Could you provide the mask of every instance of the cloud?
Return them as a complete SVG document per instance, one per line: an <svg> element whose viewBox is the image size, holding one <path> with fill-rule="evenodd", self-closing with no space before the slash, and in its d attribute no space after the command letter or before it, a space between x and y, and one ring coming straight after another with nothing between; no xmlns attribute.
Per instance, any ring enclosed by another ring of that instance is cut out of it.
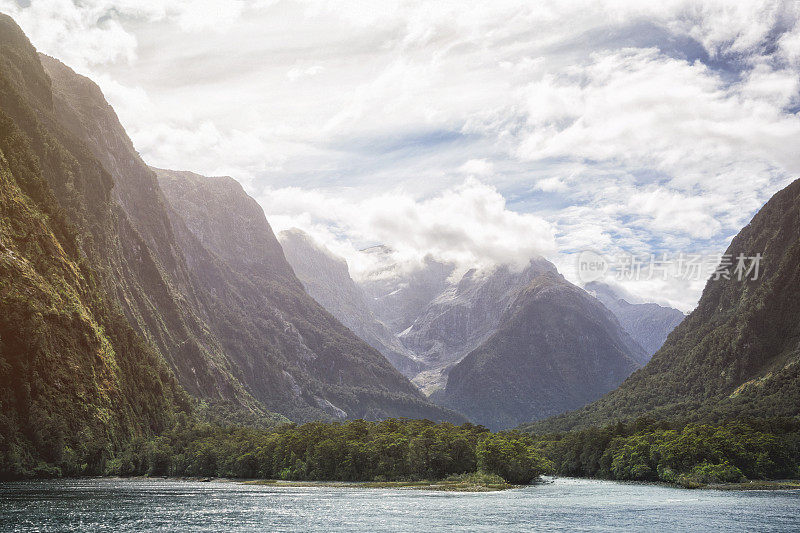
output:
<svg viewBox="0 0 800 533"><path fill-rule="evenodd" d="M455 2L387 1L381 3L306 1L33 0L29 3L0 0L0 9L17 19L36 47L98 81L146 161L158 166L235 176L260 197L274 221L312 229L356 259L356 246L391 240L410 265L426 250L464 262L514 260L535 249L523 228L533 219L549 223L559 252L554 258L565 268L580 247L596 247L607 253L660 251L719 252L768 197L800 173L796 141L800 132L800 4L791 1L665 0L661 2L615 0ZM671 298L689 303L700 295L697 287L681 286ZM454 202L451 226L432 212L448 213L445 201ZM475 219L495 230L496 243L482 233ZM637 290L652 294L665 289L641 286ZM481 181L463 184L469 175Z"/></svg>
<svg viewBox="0 0 800 533"><path fill-rule="evenodd" d="M304 67L296 66L291 68L287 73L287 78L292 81L295 81L301 78L308 77L313 77L325 70L323 66L317 65L311 65L313 66Z"/></svg>
<svg viewBox="0 0 800 533"><path fill-rule="evenodd" d="M458 168L458 171L462 173L477 176L487 176L492 174L494 170L493 164L485 159L470 159Z"/></svg>
<svg viewBox="0 0 800 533"><path fill-rule="evenodd" d="M551 225L535 215L517 213L508 209L504 198L493 188L473 178L469 178L460 185L430 198L420 199L398 190L367 198L355 199L314 190L287 188L267 191L258 198L276 231L298 226L334 252L346 258L355 277L367 277L374 273L376 266L368 255L357 252L362 246L382 243L392 249L395 261L409 269L422 265L426 257L455 264L462 269L507 264L522 268L531 257L554 253L554 239Z"/></svg>
<svg viewBox="0 0 800 533"><path fill-rule="evenodd" d="M551 177L538 180L535 185L535 188L544 192L565 192L568 188L567 184L558 176Z"/></svg>
<svg viewBox="0 0 800 533"><path fill-rule="evenodd" d="M549 76L528 86L524 129L519 135L518 156L530 160L565 157L598 161L613 161L620 165L653 168L674 174L714 175L715 170L739 161L759 159L778 162L790 171L800 171L800 154L785 149L785 142L800 135L800 117L785 114L783 110L797 95L797 80L783 72L760 67L749 72L743 83L730 86L706 65L663 57L654 49L594 54L588 65L573 68L570 76Z"/></svg>

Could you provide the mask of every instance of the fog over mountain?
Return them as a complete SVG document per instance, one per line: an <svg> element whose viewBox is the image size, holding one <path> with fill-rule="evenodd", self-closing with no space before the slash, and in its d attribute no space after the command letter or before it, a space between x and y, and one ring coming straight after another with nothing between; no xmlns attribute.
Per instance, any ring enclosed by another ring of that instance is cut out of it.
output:
<svg viewBox="0 0 800 533"><path fill-rule="evenodd" d="M734 2L706 0L555 2L386 2L383 9L292 0L281 2L206 2L201 5L163 0L115 3L0 0L0 8L14 17L40 50L61 60L99 83L146 162L162 168L188 168L203 175L233 175L264 208L276 231L298 227L347 261L354 280L372 273L374 267L359 250L379 243L392 248L396 263L419 267L429 253L434 261L458 262L461 269L514 263L523 268L530 257L545 255L575 284L575 256L589 247L609 256L620 253L721 253L734 235L770 196L793 180L800 167L800 157L793 147L800 131L797 103L800 86L800 9L796 2L765 0ZM639 297L690 312L700 296L705 280L655 279L624 285Z"/></svg>
<svg viewBox="0 0 800 533"><path fill-rule="evenodd" d="M648 360L650 354L624 329L613 312L592 295L563 279L553 264L542 258L532 259L524 270L506 266L487 269L470 269L460 275L454 266L432 261L410 275L390 264L390 250L381 246L364 249L363 253L380 255L384 267L379 278L357 285L349 276L346 262L297 229L279 234L287 258L312 296L380 351L434 401L461 411L474 422L501 429L577 408L608 392ZM653 334L651 321L646 320L627 324L644 340ZM642 309L665 309L653 304L640 304Z"/></svg>

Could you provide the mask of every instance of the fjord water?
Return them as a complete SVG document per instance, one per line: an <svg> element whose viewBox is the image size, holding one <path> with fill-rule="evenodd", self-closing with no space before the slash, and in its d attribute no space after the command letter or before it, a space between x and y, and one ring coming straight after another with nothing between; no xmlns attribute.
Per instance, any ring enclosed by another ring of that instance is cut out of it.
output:
<svg viewBox="0 0 800 533"><path fill-rule="evenodd" d="M705 530L746 531L800 531L800 491L737 491L687 490L658 486L561 478L552 483L493 493L456 493L410 490L342 487L293 487L245 485L233 482L204 482L98 479L19 482L0 484L0 531L72 532L77 531L169 532L222 531L242 532L265 531L415 531L595 531L614 530L637 531L701 531Z"/></svg>

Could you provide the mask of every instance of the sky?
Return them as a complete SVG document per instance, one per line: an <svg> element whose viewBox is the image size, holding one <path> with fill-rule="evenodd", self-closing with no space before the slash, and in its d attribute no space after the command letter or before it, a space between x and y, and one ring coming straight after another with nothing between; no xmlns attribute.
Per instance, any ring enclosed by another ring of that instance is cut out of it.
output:
<svg viewBox="0 0 800 533"><path fill-rule="evenodd" d="M427 256L468 266L524 265L531 256L545 255L572 281L580 281L575 265L582 251L593 250L612 262L626 254L671 258L688 253L714 259L769 197L800 175L800 1L635 1L483 2L329 1L0 0L0 10L13 16L37 48L97 81L146 162L159 167L235 177L261 204L275 230L299 227L348 260L354 278L371 276L375 267L359 249L376 243L390 246L398 262L413 270ZM706 280L669 275L615 280L641 299L668 303L688 312L696 304Z"/></svg>

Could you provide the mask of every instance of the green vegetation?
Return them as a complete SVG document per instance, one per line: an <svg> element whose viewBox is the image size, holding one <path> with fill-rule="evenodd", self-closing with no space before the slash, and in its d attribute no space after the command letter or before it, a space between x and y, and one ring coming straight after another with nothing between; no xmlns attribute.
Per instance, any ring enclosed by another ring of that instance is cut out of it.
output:
<svg viewBox="0 0 800 533"><path fill-rule="evenodd" d="M159 433L172 424L176 411L188 409L188 401L159 355L137 335L102 288L101 271L91 259L101 245L87 228L104 228L110 223L110 178L95 160L51 123L53 117L50 84L30 43L9 17L0 16L0 228L0 479L42 475L77 475L101 473L106 462L131 438Z"/></svg>
<svg viewBox="0 0 800 533"><path fill-rule="evenodd" d="M733 240L725 253L730 258L763 254L758 279L710 279L696 308L669 336L663 346L646 366L633 374L618 388L594 403L570 413L532 424L526 429L539 433L546 431L563 431L607 424L617 419L630 421L642 416L670 420L680 418L686 422L717 424L745 416L762 418L800 415L800 308L800 231L800 179L775 194Z"/></svg>
<svg viewBox="0 0 800 533"><path fill-rule="evenodd" d="M561 475L637 481L661 481L689 487L720 483L736 483L746 478L754 480L800 478L800 421L796 418L738 421L718 425L696 424L672 426L665 422L656 423L644 419L628 424L619 423L602 428L594 428L567 433L542 436L537 439L537 448L554 463L554 472Z"/></svg>
<svg viewBox="0 0 800 533"><path fill-rule="evenodd" d="M449 479L452 484L489 485L507 482L515 484L529 484L552 466L534 447L535 439L527 434L492 434L485 428L471 424L455 425L447 423L438 424L425 420L389 419L381 422L354 421L342 423L315 422L302 425L285 425L269 430L185 424L162 436L150 439L137 439L108 465L107 473L115 475L188 476L277 479L299 481L367 481L380 482L442 480Z"/></svg>
<svg viewBox="0 0 800 533"><path fill-rule="evenodd" d="M396 481L348 482L304 481L289 481L272 479L244 481L243 484L262 485L293 486L315 486L373 488L413 489L424 490L431 490L453 492L487 492L503 490L519 487L507 482L498 475L480 472L451 475L442 480Z"/></svg>

